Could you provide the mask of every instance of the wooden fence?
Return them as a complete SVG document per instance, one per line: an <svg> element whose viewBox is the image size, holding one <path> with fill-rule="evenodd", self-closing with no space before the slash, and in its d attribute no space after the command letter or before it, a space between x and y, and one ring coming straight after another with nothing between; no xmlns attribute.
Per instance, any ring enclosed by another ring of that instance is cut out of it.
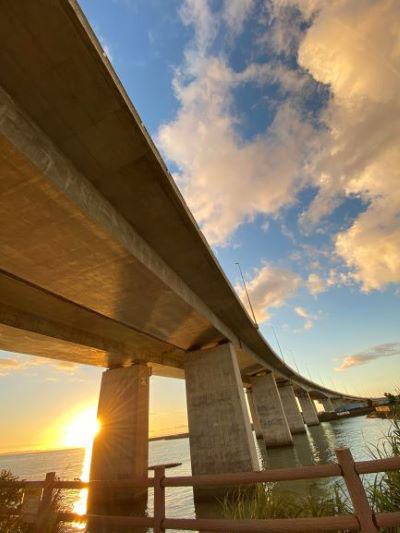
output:
<svg viewBox="0 0 400 533"><path fill-rule="evenodd" d="M154 471L154 477L113 481L58 481L54 472L47 474L45 481L0 481L0 489L6 487L23 488L26 495L40 491L40 500L35 509L30 508L30 499L25 497L20 509L0 513L0 518L12 515L23 515L24 520L31 522L38 532L44 531L43 520L48 520L53 491L58 489L113 488L154 487L154 517L143 517L96 515L80 515L68 512L58 512L52 515L52 522L96 521L110 525L151 528L157 533L170 529L218 532L258 532L271 533L325 531L347 529L367 533L378 532L380 528L393 528L400 525L400 512L373 513L359 475L400 470L400 457L366 461L355 462L348 448L336 449L337 463L316 465L294 468L272 469L266 471L212 475L178 476L165 476L165 471L171 464L151 467ZM242 520L210 519L189 519L167 518L165 511L165 487L235 486L252 485L259 483L311 479L343 476L355 513L339 516L286 519L264 519Z"/></svg>

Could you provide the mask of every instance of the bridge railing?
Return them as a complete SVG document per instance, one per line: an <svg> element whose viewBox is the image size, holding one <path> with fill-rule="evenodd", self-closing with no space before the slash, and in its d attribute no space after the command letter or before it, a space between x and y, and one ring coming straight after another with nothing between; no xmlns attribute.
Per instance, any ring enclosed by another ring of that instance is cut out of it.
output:
<svg viewBox="0 0 400 533"><path fill-rule="evenodd" d="M154 477L109 481L62 481L56 479L55 473L48 473L44 481L0 481L0 489L9 487L21 488L25 491L22 506L18 509L0 512L0 518L22 515L24 520L31 523L38 532L44 531L44 520L49 520L55 524L59 522L93 521L108 525L151 528L157 533L170 529L218 532L301 532L343 530L360 531L364 533L378 532L382 528L394 528L400 526L400 512L373 513L359 475L400 470L400 457L355 462L348 448L336 449L337 463L278 469L256 472L187 476L165 476L166 468L177 465L176 463L151 467L154 471ZM253 485L259 483L323 478L342 476L349 494L354 513L346 515L285 519L257 519L247 520L166 518L165 510L165 487L219 487ZM51 512L52 492L58 489L121 488L154 487L154 513L152 517L117 516L88 514L84 515L70 512ZM36 493L36 507L32 504Z"/></svg>

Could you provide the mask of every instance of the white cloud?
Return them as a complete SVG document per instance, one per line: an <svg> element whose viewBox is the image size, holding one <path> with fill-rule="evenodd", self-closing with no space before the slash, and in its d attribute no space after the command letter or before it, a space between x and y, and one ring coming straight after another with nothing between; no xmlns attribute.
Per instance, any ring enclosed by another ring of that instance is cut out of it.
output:
<svg viewBox="0 0 400 533"><path fill-rule="evenodd" d="M398 38L398 29L400 22L400 2L389 0L375 2L361 0L357 2L318 2L320 10L301 43L299 51L299 62L317 80L330 86L332 97L322 117L326 130L323 147L314 159L313 170L320 190L308 212L303 214L303 222L308 225L317 224L321 217L327 215L347 196L355 195L365 201L366 209L349 228L339 233L335 239L336 251L353 273L353 278L361 283L363 290L380 289L391 282L400 283L400 118L400 46Z"/></svg>
<svg viewBox="0 0 400 533"><path fill-rule="evenodd" d="M14 358L1 358L0 361L0 376L4 376L10 373L11 372L18 370L24 367L24 363Z"/></svg>
<svg viewBox="0 0 400 533"><path fill-rule="evenodd" d="M257 213L276 215L280 209L294 202L297 194L307 183L306 175L302 171L304 146L310 147L313 128L311 124L304 123L299 112L289 102L279 108L272 123L266 132L250 141L244 140L240 134L240 117L234 110L233 90L250 83L254 85L278 84L281 91L299 94L310 85L310 76L297 70L292 70L279 63L250 63L240 71L233 70L229 65L225 56L212 56L209 50L223 21L234 31L239 31L252 9L254 1L226 1L219 12L212 12L208 3L185 0L180 11L184 23L194 27L194 38L186 50L184 64L176 70L173 85L180 107L174 120L160 127L157 138L159 146L169 160L173 161L179 169L175 177L190 207L211 244L225 244L239 224L252 220Z"/></svg>
<svg viewBox="0 0 400 533"><path fill-rule="evenodd" d="M78 368L78 364L73 362L67 361L43 358L44 357L26 356L17 355L14 357L2 357L1 353L9 353L0 351L0 376L4 376L17 371L34 367L47 365L51 368L61 372L71 374L75 373Z"/></svg>
<svg viewBox="0 0 400 533"><path fill-rule="evenodd" d="M315 296L322 292L324 292L326 288L324 280L317 274L315 273L311 273L308 277L307 281L307 285L309 290L311 294Z"/></svg>
<svg viewBox="0 0 400 533"><path fill-rule="evenodd" d="M305 184L305 177L301 172L302 146L310 143L312 127L303 123L297 111L289 105L282 105L267 133L249 142L244 141L237 133L238 118L232 109L232 89L251 80L258 82L267 76L280 76L289 86L292 82L290 76L285 77L284 72L252 66L239 73L233 72L222 59L210 58L203 61L196 78L186 85L176 78L175 83L176 94L181 106L176 119L160 128L157 140L165 154L179 166L179 172L176 178L188 203L210 242L214 244L224 244L238 225L253 218L258 213L277 214L281 208L295 201L296 195Z"/></svg>
<svg viewBox="0 0 400 533"><path fill-rule="evenodd" d="M182 20L185 25L193 25L195 29L195 46L199 54L203 56L212 42L216 35L218 27L218 19L212 12L209 5L208 0L204 0L200 2L197 0L185 0L180 9L180 15Z"/></svg>
<svg viewBox="0 0 400 533"><path fill-rule="evenodd" d="M354 281L360 283L364 291L384 288L387 283L400 283L400 99L400 47L398 36L400 21L400 2L392 0L350 2L346 0L273 0L265 3L267 16L258 20L275 51L288 53L298 48L298 60L302 69L292 70L277 62L251 63L237 73L230 67L225 56L215 57L210 54L211 46L223 23L238 33L254 7L253 2L225 2L216 14L206 1L185 0L181 12L184 22L194 26L194 41L187 49L185 64L176 72L174 87L180 108L175 119L160 128L158 138L161 149L178 167L176 179L191 209L212 244L225 244L239 225L252 220L258 214L276 216L286 207L295 203L300 190L313 185L319 192L299 222L311 232L347 197L356 197L363 201L365 209L346 229L342 229L333 239L334 249ZM241 118L234 107L234 90L247 84L266 86L272 83L278 85L282 94L287 94L286 102L277 105L275 118L266 131L247 142L240 134ZM299 95L307 94L319 82L330 88L330 97L320 117L321 127L317 127L300 106ZM317 295L323 285L312 277L308 288ZM309 26L299 25L299 11L309 22ZM253 44L268 46L258 35Z"/></svg>
<svg viewBox="0 0 400 533"><path fill-rule="evenodd" d="M232 32L236 34L240 32L246 19L249 15L254 6L254 0L225 0L224 2L222 16L225 22L232 31Z"/></svg>
<svg viewBox="0 0 400 533"><path fill-rule="evenodd" d="M256 316L257 322L260 323L267 321L270 317L269 310L272 308L278 308L283 306L288 298L294 295L301 284L301 278L295 273L289 270L274 267L265 262L262 267L255 270L253 277L246 282L249 297ZM241 284L237 284L235 288L239 295L244 305L251 316L245 292Z"/></svg>
<svg viewBox="0 0 400 533"><path fill-rule="evenodd" d="M341 365L334 370L338 371L343 371L351 367L365 364L373 360L391 356L400 355L400 345L399 341L394 343L389 343L377 345L363 352L360 352L356 354L344 356L342 359Z"/></svg>
<svg viewBox="0 0 400 533"><path fill-rule="evenodd" d="M275 9L275 16L282 16L281 10L290 7L295 8L300 10L305 18L308 19L328 3L332 0L272 0L272 5Z"/></svg>
<svg viewBox="0 0 400 533"><path fill-rule="evenodd" d="M350 229L337 235L335 242L337 251L354 271L353 278L361 283L363 291L367 292L373 289L380 289L389 283L400 283L400 214L398 208L396 209L391 200L387 201L381 198L374 201L370 208L357 219Z"/></svg>
<svg viewBox="0 0 400 533"><path fill-rule="evenodd" d="M343 272L337 269L330 268L328 277L326 281L327 286L339 286L350 285L355 282L352 274L348 272Z"/></svg>
<svg viewBox="0 0 400 533"><path fill-rule="evenodd" d="M263 232L268 232L270 225L269 221L267 220L265 220L261 225L260 227Z"/></svg>
<svg viewBox="0 0 400 533"><path fill-rule="evenodd" d="M74 373L78 367L79 365L76 363L71 361L59 360L53 360L50 362L49 360L45 360L47 364L51 365L58 370L69 373Z"/></svg>
<svg viewBox="0 0 400 533"><path fill-rule="evenodd" d="M317 317L307 312L303 307L299 306L298 306L294 308L295 313L299 316L305 319L304 326L304 330L309 330L313 328L314 322L317 318Z"/></svg>
<svg viewBox="0 0 400 533"><path fill-rule="evenodd" d="M110 62L113 62L113 57L110 50L109 46L105 45L103 45L103 49L105 54L108 58Z"/></svg>
<svg viewBox="0 0 400 533"><path fill-rule="evenodd" d="M111 63L113 62L113 56L111 52L111 48L102 35L98 34L98 36L101 46L103 50L104 55L108 58Z"/></svg>

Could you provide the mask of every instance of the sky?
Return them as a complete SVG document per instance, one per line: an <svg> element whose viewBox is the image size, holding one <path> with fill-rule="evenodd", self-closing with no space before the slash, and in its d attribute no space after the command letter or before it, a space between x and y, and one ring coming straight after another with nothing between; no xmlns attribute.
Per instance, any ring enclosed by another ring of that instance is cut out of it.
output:
<svg viewBox="0 0 400 533"><path fill-rule="evenodd" d="M244 297L236 263L241 265L256 318L266 339L290 366L323 385L358 395L378 396L400 385L400 64L400 2L394 0L84 0L79 2L131 99L166 162L185 199L239 296ZM8 429L0 434L0 451L64 446L69 443L64 431L83 409L95 412L102 370L0 351L0 405L8 407L2 412L2 426ZM184 381L153 377L151 381L150 434L169 434L187 430Z"/></svg>

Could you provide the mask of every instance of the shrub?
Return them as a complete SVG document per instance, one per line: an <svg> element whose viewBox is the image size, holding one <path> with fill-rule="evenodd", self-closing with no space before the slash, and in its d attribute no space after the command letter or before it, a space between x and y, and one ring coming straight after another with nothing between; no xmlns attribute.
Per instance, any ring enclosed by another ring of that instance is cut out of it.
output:
<svg viewBox="0 0 400 533"><path fill-rule="evenodd" d="M40 533L64 533L66 530L62 524L56 523L55 516L57 512L64 510L62 499L60 491L54 491L51 504L46 514L41 517L40 528ZM0 488L0 513L6 513L13 510L19 510L21 506L23 498L23 489L19 488L8 487L6 488ZM31 525L24 523L21 516L13 516L5 517L0 520L0 533L27 533L33 530ZM18 481L18 477L14 476L9 470L0 470L0 480L7 481Z"/></svg>

